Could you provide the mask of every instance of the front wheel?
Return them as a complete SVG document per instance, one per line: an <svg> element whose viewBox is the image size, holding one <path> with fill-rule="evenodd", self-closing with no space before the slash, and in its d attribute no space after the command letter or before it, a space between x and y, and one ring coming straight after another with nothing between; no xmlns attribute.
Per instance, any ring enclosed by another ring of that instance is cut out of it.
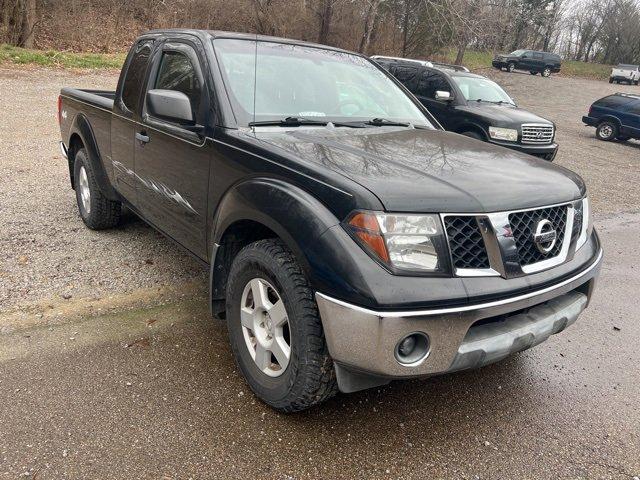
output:
<svg viewBox="0 0 640 480"><path fill-rule="evenodd" d="M609 80L610 85L611 84L612 84L614 80L611 78Z"/></svg>
<svg viewBox="0 0 640 480"><path fill-rule="evenodd" d="M596 136L599 140L606 141L610 141L614 139L618 136L618 129L617 125L610 121L603 121L597 126L596 131Z"/></svg>
<svg viewBox="0 0 640 480"><path fill-rule="evenodd" d="M543 77L549 77L551 74L551 68L547 67L545 67L541 74L542 74Z"/></svg>
<svg viewBox="0 0 640 480"><path fill-rule="evenodd" d="M528 72L532 75L535 75L533 76L537 75L538 72L534 71L533 71Z"/></svg>
<svg viewBox="0 0 640 480"><path fill-rule="evenodd" d="M74 184L79 212L83 221L88 228L95 230L100 230L115 227L119 222L121 217L122 207L121 202L108 199L102 193L97 183L93 166L88 157L86 150L82 148L75 154L74 165Z"/></svg>
<svg viewBox="0 0 640 480"><path fill-rule="evenodd" d="M507 67L507 71L510 73L513 73L515 69L515 64L511 62L512 63L509 63Z"/></svg>
<svg viewBox="0 0 640 480"><path fill-rule="evenodd" d="M252 243L240 251L234 260L229 275L226 294L226 306L228 333L235 359L249 386L260 399L275 409L285 412L301 411L329 398L338 391L332 359L330 358L313 292L298 262L286 246L278 239L267 239Z"/></svg>

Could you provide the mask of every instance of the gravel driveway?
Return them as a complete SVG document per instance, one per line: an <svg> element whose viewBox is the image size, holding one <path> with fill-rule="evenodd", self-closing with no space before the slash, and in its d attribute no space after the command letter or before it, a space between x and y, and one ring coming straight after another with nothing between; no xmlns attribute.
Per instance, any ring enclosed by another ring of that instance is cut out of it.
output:
<svg viewBox="0 0 640 480"><path fill-rule="evenodd" d="M141 291L152 291L160 287L190 285L205 286L206 273L198 263L136 218L129 217L122 228L105 232L93 232L85 228L79 219L64 160L58 151L59 131L55 117L57 94L62 86L114 89L117 82L117 72L79 74L66 71L26 68L14 69L0 68L0 89L3 93L3 111L0 118L0 227L0 312L39 303L59 302L63 298L95 300L107 296ZM604 143L594 139L594 130L581 125L580 119L594 99L615 91L640 92L640 87L610 85L605 82L557 77L545 79L527 74L509 74L490 70L485 72L498 80L523 106L556 122L561 149L556 162L581 174L587 180L596 213L602 215L635 209L640 203L640 167L640 142Z"/></svg>

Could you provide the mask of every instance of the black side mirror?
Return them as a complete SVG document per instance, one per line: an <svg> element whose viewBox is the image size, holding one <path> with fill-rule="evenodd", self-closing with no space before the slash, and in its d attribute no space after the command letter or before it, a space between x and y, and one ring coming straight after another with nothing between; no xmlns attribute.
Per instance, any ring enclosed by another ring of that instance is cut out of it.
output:
<svg viewBox="0 0 640 480"><path fill-rule="evenodd" d="M188 97L182 92L172 90L154 89L147 92L147 104L150 115L166 120L182 124L193 125L194 121L191 103Z"/></svg>

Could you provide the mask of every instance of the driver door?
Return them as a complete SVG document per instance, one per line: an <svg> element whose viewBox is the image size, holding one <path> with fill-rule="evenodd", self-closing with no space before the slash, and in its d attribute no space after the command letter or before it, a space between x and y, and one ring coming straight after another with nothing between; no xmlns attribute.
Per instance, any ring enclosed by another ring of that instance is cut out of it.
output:
<svg viewBox="0 0 640 480"><path fill-rule="evenodd" d="M206 258L206 237L208 190L211 150L202 125L207 125L210 110L210 101L201 65L203 60L199 57L193 44L185 40L168 40L154 56L154 61L146 90L157 89L174 90L186 94L190 101L196 125L183 125L152 116L149 112L145 101L142 114L142 122L136 131L135 150L135 161L139 209L143 216L165 233L201 258Z"/></svg>

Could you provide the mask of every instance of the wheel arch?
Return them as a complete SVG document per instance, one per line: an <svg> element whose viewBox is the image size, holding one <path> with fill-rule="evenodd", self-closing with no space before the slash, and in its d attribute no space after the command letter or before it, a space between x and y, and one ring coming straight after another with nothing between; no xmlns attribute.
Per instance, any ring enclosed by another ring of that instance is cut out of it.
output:
<svg viewBox="0 0 640 480"><path fill-rule="evenodd" d="M318 260L313 255L313 243L329 228L339 223L338 219L318 200L300 187L278 179L266 178L253 178L235 185L228 190L221 200L214 219L210 239L211 247L209 288L212 313L219 314L223 312L227 281L231 265L238 252L247 245L255 241L267 238L278 238L286 244L300 264L313 287L314 265Z"/></svg>
<svg viewBox="0 0 640 480"><path fill-rule="evenodd" d="M97 141L89 120L83 113L79 113L75 116L70 129L68 157L69 171L72 186L75 190L74 173L75 157L78 151L83 147L87 152L88 160L92 165L100 191L110 200L120 200L119 196L111 184L107 175Z"/></svg>
<svg viewBox="0 0 640 480"><path fill-rule="evenodd" d="M481 126L475 123L465 123L456 128L456 133L462 134L465 132L472 132L476 133L480 135L484 141L488 141L488 135L486 130Z"/></svg>

